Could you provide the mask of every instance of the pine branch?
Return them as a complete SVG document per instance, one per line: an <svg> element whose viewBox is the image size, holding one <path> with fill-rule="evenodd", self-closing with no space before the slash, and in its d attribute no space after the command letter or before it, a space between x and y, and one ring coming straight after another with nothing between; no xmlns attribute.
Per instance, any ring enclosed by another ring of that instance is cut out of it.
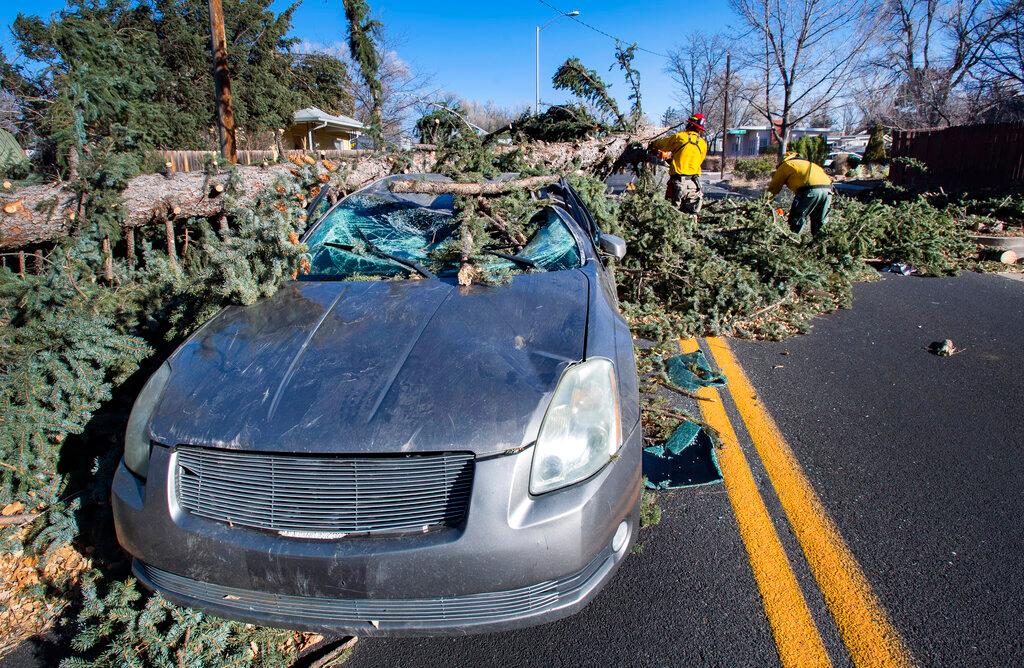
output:
<svg viewBox="0 0 1024 668"><path fill-rule="evenodd" d="M520 189L533 190L546 185L556 183L561 177L557 175L546 175L506 181L463 183L417 180L413 179L392 181L388 187L391 192L398 193L421 194L432 194L436 195L449 194L470 196L475 195L498 195L510 193Z"/></svg>

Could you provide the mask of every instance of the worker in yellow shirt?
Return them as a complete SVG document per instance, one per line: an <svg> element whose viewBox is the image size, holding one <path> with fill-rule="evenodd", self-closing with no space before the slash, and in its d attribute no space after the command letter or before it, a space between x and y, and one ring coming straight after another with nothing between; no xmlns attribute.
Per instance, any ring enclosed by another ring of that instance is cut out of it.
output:
<svg viewBox="0 0 1024 668"><path fill-rule="evenodd" d="M831 206L832 190L832 180L818 164L799 158L797 152L787 152L777 168L766 191L773 197L779 193L783 186L788 187L795 195L789 216L790 229L798 235L810 219L812 236L818 237L828 221Z"/></svg>
<svg viewBox="0 0 1024 668"><path fill-rule="evenodd" d="M695 113L688 119L685 130L652 142L648 145L650 150L659 152L669 160L670 176L665 197L683 211L695 215L699 213L703 199L703 191L701 183L701 167L708 150L707 142L702 136L705 131L703 114Z"/></svg>

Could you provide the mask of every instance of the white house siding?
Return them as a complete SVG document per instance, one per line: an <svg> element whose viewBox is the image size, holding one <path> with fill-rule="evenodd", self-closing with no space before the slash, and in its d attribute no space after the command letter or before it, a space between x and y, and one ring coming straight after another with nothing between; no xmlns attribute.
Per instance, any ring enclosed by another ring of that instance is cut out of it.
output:
<svg viewBox="0 0 1024 668"><path fill-rule="evenodd" d="M733 134L734 130L730 130L728 149L728 156L733 157L751 157L759 155L761 148L771 144L771 129L766 127L743 127L736 130L744 131L744 134ZM807 135L823 135L828 140L829 128L792 128L791 133L791 140Z"/></svg>

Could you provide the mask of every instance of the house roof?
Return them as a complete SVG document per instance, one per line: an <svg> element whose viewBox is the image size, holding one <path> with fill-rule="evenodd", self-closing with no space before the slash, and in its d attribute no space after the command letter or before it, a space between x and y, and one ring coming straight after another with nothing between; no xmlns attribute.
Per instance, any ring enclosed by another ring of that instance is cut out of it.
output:
<svg viewBox="0 0 1024 668"><path fill-rule="evenodd" d="M314 123L337 127L348 130L363 130L365 126L359 121L349 117L340 115L333 115L315 107L310 107L296 111L293 116L293 123Z"/></svg>

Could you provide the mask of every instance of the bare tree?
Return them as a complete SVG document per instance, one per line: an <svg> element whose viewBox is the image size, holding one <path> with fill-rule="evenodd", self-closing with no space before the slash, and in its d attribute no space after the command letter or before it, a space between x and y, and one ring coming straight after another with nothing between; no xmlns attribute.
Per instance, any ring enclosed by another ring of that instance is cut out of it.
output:
<svg viewBox="0 0 1024 668"><path fill-rule="evenodd" d="M976 105L981 119L992 122L1024 120L1024 0L1003 0L995 5L995 14L998 18L998 24L981 58L981 67L972 73L970 87L977 99Z"/></svg>
<svg viewBox="0 0 1024 668"><path fill-rule="evenodd" d="M466 117L469 122L487 132L492 132L508 125L517 119L530 109L529 105L524 104L516 108L499 106L494 102L489 100L483 103L463 98L459 100L466 111Z"/></svg>
<svg viewBox="0 0 1024 668"><path fill-rule="evenodd" d="M751 39L747 39L746 64L750 71L763 73L762 91L765 97L753 96L746 101L772 126L780 158L787 149L793 127L839 98L846 91L851 78L860 67L868 39L875 26L867 0L729 0Z"/></svg>
<svg viewBox="0 0 1024 668"><path fill-rule="evenodd" d="M431 78L427 75L414 69L399 56L394 43L385 38L380 47L382 56L378 72L380 87L379 93L359 79L355 83L356 118L368 124L372 122L379 94L379 109L381 133L384 138L393 140L405 136L412 122L412 118L419 105L426 99L431 99L437 96L437 92L429 89Z"/></svg>
<svg viewBox="0 0 1024 668"><path fill-rule="evenodd" d="M0 90L0 128L4 129L12 134L18 134L18 122L21 116L21 106L15 95L6 90Z"/></svg>
<svg viewBox="0 0 1024 668"><path fill-rule="evenodd" d="M995 13L1000 19L982 56L982 62L986 68L995 74L1024 89L1024 0L1005 0L995 6Z"/></svg>
<svg viewBox="0 0 1024 668"><path fill-rule="evenodd" d="M669 59L666 69L677 85L676 99L681 108L677 111L673 109L672 117L678 116L679 120L666 125L674 125L684 120L692 113L699 112L705 114L708 139L713 143L721 134L724 115L724 95L726 84L725 65L729 42L725 37L694 31L687 36L684 43L669 51ZM730 111L729 127L736 127L753 121L755 115L749 104L744 103L751 95L751 84L734 72L729 83Z"/></svg>
<svg viewBox="0 0 1024 668"><path fill-rule="evenodd" d="M897 127L927 127L946 126L969 119L979 112L978 104L984 104L984 90L996 83L989 74L997 72L1005 76L1012 67L1014 41L1019 45L1019 17L1017 36L1007 29L1024 8L1020 0L982 1L956 0L885 0L879 11L883 24L878 47L872 61L873 67L886 75L881 78L883 104L874 111L881 121Z"/></svg>
<svg viewBox="0 0 1024 668"><path fill-rule="evenodd" d="M726 51L726 42L720 35L711 35L698 31L692 31L683 44L669 51L669 58L666 70L675 82L678 88L676 100L688 113L701 112L707 107L713 98L721 94L719 80L723 79Z"/></svg>

